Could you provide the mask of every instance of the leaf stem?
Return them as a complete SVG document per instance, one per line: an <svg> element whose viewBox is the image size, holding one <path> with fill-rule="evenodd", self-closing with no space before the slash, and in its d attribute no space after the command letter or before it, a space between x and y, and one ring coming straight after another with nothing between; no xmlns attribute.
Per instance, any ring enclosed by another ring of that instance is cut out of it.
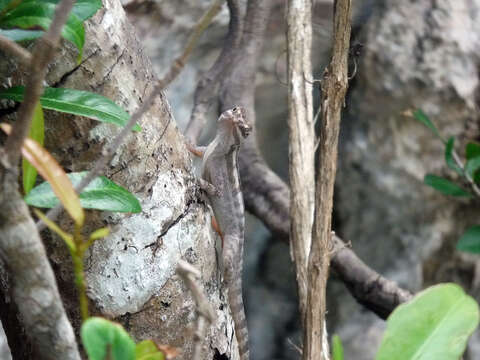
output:
<svg viewBox="0 0 480 360"><path fill-rule="evenodd" d="M87 248L84 243L83 238L80 231L82 227L75 225L74 240L76 246L75 251L71 251L71 254L74 267L75 283L77 288L80 311L83 322L89 318L88 303L88 299L86 293L86 284L85 277L83 260L85 251Z"/></svg>

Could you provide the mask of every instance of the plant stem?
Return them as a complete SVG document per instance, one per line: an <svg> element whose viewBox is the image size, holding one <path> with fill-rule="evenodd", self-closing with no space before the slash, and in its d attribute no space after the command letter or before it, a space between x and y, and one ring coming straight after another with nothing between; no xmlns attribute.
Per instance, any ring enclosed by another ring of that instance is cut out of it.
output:
<svg viewBox="0 0 480 360"><path fill-rule="evenodd" d="M71 254L74 267L75 283L77 288L79 304L81 316L83 321L87 320L89 316L88 305L88 299L86 293L86 286L84 268L83 259L85 251L87 248L85 245L80 231L81 227L75 224L74 241L76 246L74 253L72 250Z"/></svg>
<svg viewBox="0 0 480 360"><path fill-rule="evenodd" d="M82 321L84 321L89 318L88 305L88 300L86 294L86 285L84 273L83 259L83 255L79 254L72 254L73 263L74 265L75 281L77 289L78 295L79 304Z"/></svg>

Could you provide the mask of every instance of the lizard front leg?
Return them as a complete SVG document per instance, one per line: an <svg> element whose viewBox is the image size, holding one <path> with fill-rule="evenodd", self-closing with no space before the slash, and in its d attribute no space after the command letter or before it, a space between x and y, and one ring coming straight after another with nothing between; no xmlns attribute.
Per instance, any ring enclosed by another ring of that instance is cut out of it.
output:
<svg viewBox="0 0 480 360"><path fill-rule="evenodd" d="M186 143L186 147L188 151L189 151L194 155L198 157L203 157L205 153L207 147L205 146L200 146L194 145L187 141Z"/></svg>

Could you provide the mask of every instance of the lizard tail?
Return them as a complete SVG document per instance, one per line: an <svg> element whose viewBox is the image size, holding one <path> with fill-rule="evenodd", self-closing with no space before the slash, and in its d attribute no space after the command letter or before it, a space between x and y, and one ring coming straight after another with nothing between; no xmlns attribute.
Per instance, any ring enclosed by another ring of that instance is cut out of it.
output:
<svg viewBox="0 0 480 360"><path fill-rule="evenodd" d="M229 292L228 296L233 320L234 320L234 325L236 337L238 343L240 358L240 360L249 360L249 348L248 331L243 301L242 292L242 288L241 277L234 280L229 287Z"/></svg>

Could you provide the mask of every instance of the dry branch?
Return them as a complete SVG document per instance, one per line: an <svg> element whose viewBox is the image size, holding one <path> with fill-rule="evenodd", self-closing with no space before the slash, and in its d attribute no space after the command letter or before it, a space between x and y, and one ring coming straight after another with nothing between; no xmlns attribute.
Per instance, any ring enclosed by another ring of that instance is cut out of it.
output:
<svg viewBox="0 0 480 360"><path fill-rule="evenodd" d="M24 66L30 65L31 61L31 55L29 51L2 35L0 35L0 49L12 56L16 57Z"/></svg>
<svg viewBox="0 0 480 360"><path fill-rule="evenodd" d="M394 282L385 278L370 268L357 257L338 237L334 236L332 240L333 244L333 250L332 267L349 290L358 302L372 311L382 319L386 319L389 315L398 305L411 299L412 295L410 292L401 288Z"/></svg>
<svg viewBox="0 0 480 360"><path fill-rule="evenodd" d="M12 297L18 308L25 328L36 349L43 359L58 359L75 360L80 359L74 334L65 312L57 287L55 277L47 258L43 245L27 207L18 190L17 176L18 172L17 164L20 157L20 149L29 130L34 109L42 92L44 78L47 71L47 66L53 58L60 39L61 31L75 0L62 0L57 7L50 27L43 37L37 41L31 56L30 72L26 86L24 101L21 105L11 135L7 138L4 148L0 150L0 181L1 185L0 200L0 255L10 275Z"/></svg>
<svg viewBox="0 0 480 360"><path fill-rule="evenodd" d="M159 82L158 85L163 89L176 78L184 67L191 53L197 44L200 37L211 22L221 9L222 4L226 0L215 0L194 27L192 32L188 39L181 55L175 59L169 70Z"/></svg>
<svg viewBox="0 0 480 360"><path fill-rule="evenodd" d="M326 288L330 261L331 239L331 228L334 186L337 163L338 141L340 126L341 114L348 85L348 53L350 44L351 18L351 0L336 0L334 7L334 24L332 59L324 74L322 94L322 116L320 128L319 163L319 169L316 187L315 222L308 268L309 276L308 287L309 291L308 296L306 323L304 334L304 346L303 359L307 360L320 358L329 360L329 351L325 347L323 339L325 314L326 310Z"/></svg>
<svg viewBox="0 0 480 360"><path fill-rule="evenodd" d="M302 323L305 324L308 282L308 260L311 244L314 207L314 171L314 131L312 111L313 104L312 97L312 85L304 79L312 77L311 54L311 39L312 35L311 18L311 0L289 0L287 10L287 45L288 81L288 97L289 157L290 203L290 244L292 257L295 264L299 301L299 305Z"/></svg>
<svg viewBox="0 0 480 360"><path fill-rule="evenodd" d="M213 323L216 318L215 312L207 298L203 289L199 281L201 274L195 267L184 261L180 260L178 264L177 271L191 292L196 304L197 320L195 335L194 340L195 345L192 360L202 360L202 349L207 329L207 325Z"/></svg>

